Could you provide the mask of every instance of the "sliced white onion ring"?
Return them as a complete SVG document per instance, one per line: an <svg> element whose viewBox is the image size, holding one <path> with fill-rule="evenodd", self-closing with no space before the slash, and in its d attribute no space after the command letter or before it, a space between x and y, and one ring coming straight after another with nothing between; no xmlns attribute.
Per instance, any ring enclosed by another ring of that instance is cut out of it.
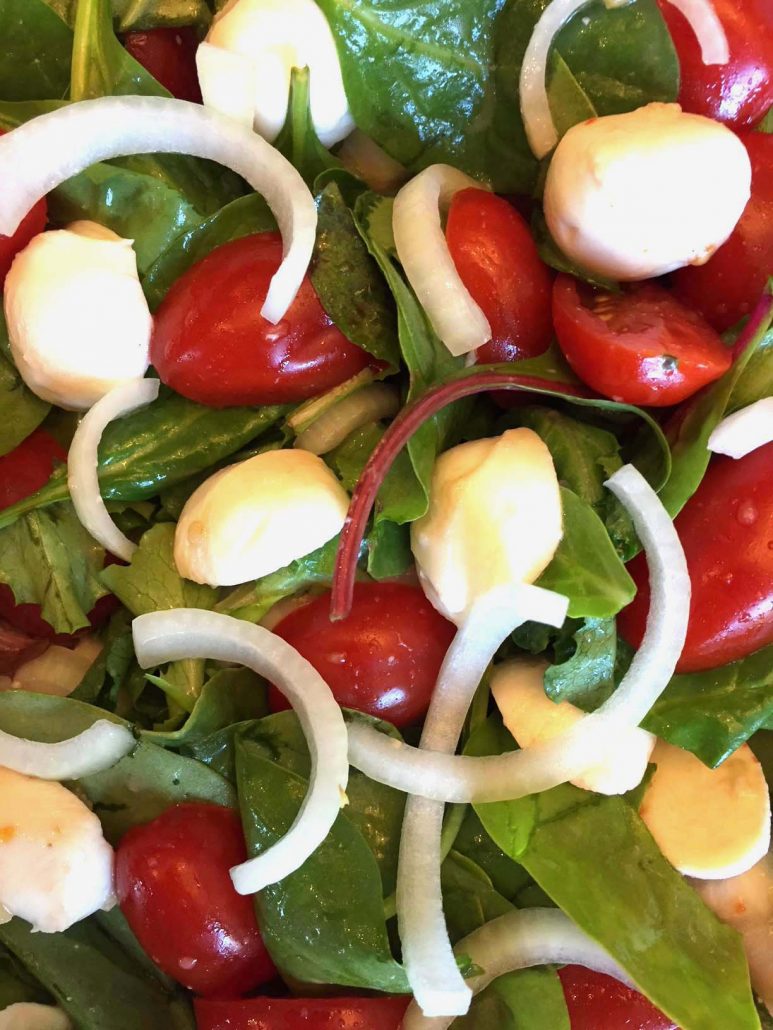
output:
<svg viewBox="0 0 773 1030"><path fill-rule="evenodd" d="M561 736L520 751L482 758L451 755L408 746L359 723L349 727L349 757L351 764L375 780L412 794L447 802L486 802L517 799L567 782L595 765L623 727L637 727L669 682L684 645L690 604L690 580L682 547L670 517L652 488L632 465L622 467L606 484L629 510L647 557L651 588L651 602L644 639L628 671L613 695L597 712L586 716Z"/></svg>
<svg viewBox="0 0 773 1030"><path fill-rule="evenodd" d="M98 720L91 727L74 737L56 743L45 743L17 737L0 731L0 766L25 775L47 780L74 780L100 772L113 766L136 746L134 735L126 727L104 720Z"/></svg>
<svg viewBox="0 0 773 1030"><path fill-rule="evenodd" d="M158 397L160 382L156 379L137 379L117 386L97 402L82 418L73 437L68 454L68 486L75 511L84 528L109 552L126 561L130 561L137 546L122 533L110 516L102 498L98 478L98 447L105 428L112 421L154 401Z"/></svg>
<svg viewBox="0 0 773 1030"><path fill-rule="evenodd" d="M120 96L78 102L33 119L0 139L0 182L5 183L0 195L0 233L11 236L33 205L50 190L96 162L142 153L180 153L213 160L240 174L258 192L263 195L276 218L284 243L284 258L272 280L261 313L269 322L278 323L294 300L308 268L315 241L317 216L313 198L298 172L278 151L247 127L195 103L160 97Z"/></svg>
<svg viewBox="0 0 773 1030"><path fill-rule="evenodd" d="M289 644L267 629L218 613L197 609L181 608L142 615L134 620L132 626L137 659L144 668L183 658L207 658L243 664L274 683L285 695L295 710L309 746L311 765L309 789L295 821L284 837L262 854L231 869L231 877L238 894L253 894L297 870L326 838L344 802L348 775L346 748L347 734L341 711L328 686L316 670Z"/></svg>
<svg viewBox="0 0 773 1030"><path fill-rule="evenodd" d="M736 412L722 420L709 436L708 449L737 459L741 458L773 440L773 397L766 397Z"/></svg>
<svg viewBox="0 0 773 1030"><path fill-rule="evenodd" d="M535 156L541 160L558 144L558 135L550 108L546 82L549 54L555 38L562 28L577 12L588 4L591 0L552 0L543 12L532 33L524 56L520 74L519 92L522 117L528 141ZM707 64L723 64L729 60L729 52L725 32L710 0L668 0L681 11L690 23L701 45L703 62ZM605 6L610 9L626 6L631 0L604 0Z"/></svg>
<svg viewBox="0 0 773 1030"><path fill-rule="evenodd" d="M469 980L470 988L475 995L500 976L519 969L548 964L578 964L613 977L630 986L634 985L608 953L582 931L561 910L533 908L512 911L485 924L460 941L455 948L456 954L466 956L485 972ZM445 1030L454 1022L452 1017L429 1018L423 1015L415 1000L407 1010L402 1023L402 1030Z"/></svg>
<svg viewBox="0 0 773 1030"><path fill-rule="evenodd" d="M491 329L487 319L462 282L450 254L441 223L440 210L447 208L455 193L468 188L487 189L487 187L448 165L438 164L429 167L420 173L400 190L394 201L393 228L396 250L407 277L438 336L453 355L463 355L476 349L491 339Z"/></svg>
<svg viewBox="0 0 773 1030"><path fill-rule="evenodd" d="M443 803L411 796L406 803L400 846L396 894L398 925L407 976L416 1000L426 1015L459 1016L468 1010L472 994L461 977L451 948L443 912L440 876ZM454 752L473 696L487 667L505 638L526 620L545 621L541 616L547 614L552 625L562 626L568 607L568 598L537 587L519 584L512 587L497 587L480 599L458 630L441 667L422 734L420 749Z"/></svg>
<svg viewBox="0 0 773 1030"><path fill-rule="evenodd" d="M319 455L327 454L345 440L352 432L368 423L394 416L400 408L397 392L391 387L383 383L373 383L348 395L313 421L311 425L298 435L294 443L295 447Z"/></svg>

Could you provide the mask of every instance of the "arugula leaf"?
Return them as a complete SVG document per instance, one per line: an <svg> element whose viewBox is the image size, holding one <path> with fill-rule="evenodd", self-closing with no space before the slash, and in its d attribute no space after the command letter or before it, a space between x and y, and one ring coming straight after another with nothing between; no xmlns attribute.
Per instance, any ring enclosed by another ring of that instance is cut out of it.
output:
<svg viewBox="0 0 773 1030"><path fill-rule="evenodd" d="M72 31L43 0L1 0L0 5L0 38L3 42L3 58L0 64L0 99L13 101L36 100L42 98L64 98L69 87L72 40Z"/></svg>
<svg viewBox="0 0 773 1030"><path fill-rule="evenodd" d="M683 878L667 862L633 808L622 798L597 795L567 784L517 801L473 806L486 829L502 850L523 865L537 882L572 919L614 957L653 1002L680 1025L697 1030L713 1030L718 1026L755 1030L759 1025L750 991L747 965L739 936L717 920ZM467 754L491 754L511 750L515 742L499 723L489 719L468 744Z"/></svg>

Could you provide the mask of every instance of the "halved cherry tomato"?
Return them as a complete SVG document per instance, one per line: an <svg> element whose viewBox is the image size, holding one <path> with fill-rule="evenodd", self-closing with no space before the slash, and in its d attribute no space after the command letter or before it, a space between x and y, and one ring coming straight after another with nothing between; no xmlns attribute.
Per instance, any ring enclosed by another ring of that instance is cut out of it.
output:
<svg viewBox="0 0 773 1030"><path fill-rule="evenodd" d="M509 202L495 195L478 189L468 189L455 194L449 209L446 230L448 247L460 277L473 298L487 317L492 330L492 340L477 351L477 363L509 362L539 355L547 349L552 335L550 312L551 272L541 260L527 224Z"/></svg>
<svg viewBox="0 0 773 1030"><path fill-rule="evenodd" d="M277 973L258 930L251 897L236 894L228 870L248 858L239 819L233 810L206 803L187 803L174 806L149 823L131 830L122 838L116 853L116 889L122 912L144 949L160 969L191 990L205 996L239 996L273 979Z"/></svg>
<svg viewBox="0 0 773 1030"><path fill-rule="evenodd" d="M354 997L350 998L254 998L242 1001L220 1001L196 1000L195 1007L197 1030L398 1030L410 999L403 997Z"/></svg>
<svg viewBox="0 0 773 1030"><path fill-rule="evenodd" d="M569 1013L571 1030L665 1030L675 1030L675 1024L652 1005L644 996L622 984L613 978L581 966L571 965L557 971L562 985Z"/></svg>
<svg viewBox="0 0 773 1030"><path fill-rule="evenodd" d="M47 218L47 205L44 197L35 204L21 222L15 233L11 236L0 235L0 290L2 290L6 276L16 255L27 246L33 237L44 230ZM0 136L5 135L5 130L0 129Z"/></svg>
<svg viewBox="0 0 773 1030"><path fill-rule="evenodd" d="M748 151L752 168L751 196L742 216L731 236L704 265L684 267L673 274L674 291L678 297L700 312L714 328L721 332L732 326L751 311L761 295L768 278L773 272L773 135L762 133L748 133L741 137Z"/></svg>
<svg viewBox="0 0 773 1030"><path fill-rule="evenodd" d="M560 347L572 368L586 384L613 400L644 406L669 406L680 402L719 377L731 366L731 352L702 317L684 305L663 288L651 283L633 287L617 294L594 290L567 275L560 275L555 282L553 292L553 320Z"/></svg>
<svg viewBox="0 0 773 1030"><path fill-rule="evenodd" d="M674 523L683 546L692 583L692 596L687 637L676 671L692 672L721 666L744 657L773 642L773 442L737 460L726 457L715 458L696 492L684 507ZM633 646L640 645L650 601L646 562L641 554L627 566L638 587L636 598L618 617L619 632Z"/></svg>
<svg viewBox="0 0 773 1030"><path fill-rule="evenodd" d="M194 102L202 102L195 57L199 40L195 29L191 27L179 28L158 28L141 31L132 31L123 36L123 44L126 50L162 85L176 98Z"/></svg>
<svg viewBox="0 0 773 1030"><path fill-rule="evenodd" d="M186 272L172 287L156 314L150 357L163 382L190 399L216 407L297 402L324 392L364 369L369 363L369 355L346 339L322 308L308 275L285 318L276 326L266 321L259 313L271 279L282 259L282 244L278 233L252 235L220 246Z"/></svg>
<svg viewBox="0 0 773 1030"><path fill-rule="evenodd" d="M332 623L329 618L330 596L329 591L290 613L275 627L274 632L294 646L317 670L329 685L338 703L388 721L400 727L414 723L426 713L440 666L455 632L455 627L436 612L419 588L404 583L362 583L355 584L352 611L346 619ZM272 712L290 707L283 695L273 686L268 696Z"/></svg>
<svg viewBox="0 0 773 1030"><path fill-rule="evenodd" d="M658 0L678 54L680 66L680 90L678 99L684 110L704 115L725 123L736 130L751 127L761 120L773 102L773 7L768 0L712 0L712 4L724 28L728 40L730 59L727 64L705 65L696 36L685 18L669 0Z"/></svg>

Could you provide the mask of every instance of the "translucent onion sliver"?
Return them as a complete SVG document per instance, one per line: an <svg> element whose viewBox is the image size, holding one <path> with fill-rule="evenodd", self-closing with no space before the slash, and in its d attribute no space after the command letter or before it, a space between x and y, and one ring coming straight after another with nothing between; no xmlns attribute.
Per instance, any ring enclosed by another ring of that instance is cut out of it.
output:
<svg viewBox="0 0 773 1030"><path fill-rule="evenodd" d="M712 432L708 441L708 450L738 459L773 440L773 397L766 397L726 417Z"/></svg>
<svg viewBox="0 0 773 1030"><path fill-rule="evenodd" d="M0 730L0 766L31 777L55 781L74 780L100 772L113 766L134 748L136 741L131 732L124 726L104 720L99 720L90 727L78 735L56 743L46 743L15 737Z"/></svg>

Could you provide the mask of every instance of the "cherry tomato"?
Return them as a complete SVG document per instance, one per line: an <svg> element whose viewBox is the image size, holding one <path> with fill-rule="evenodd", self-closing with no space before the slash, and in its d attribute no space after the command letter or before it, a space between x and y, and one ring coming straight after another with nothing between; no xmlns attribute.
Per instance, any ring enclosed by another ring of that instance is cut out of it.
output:
<svg viewBox="0 0 773 1030"><path fill-rule="evenodd" d="M258 930L251 897L236 894L228 870L248 858L238 816L233 810L205 803L185 803L170 808L148 824L131 829L122 839L116 853L116 890L122 911L144 949L160 969L188 988L204 996L239 996L274 978L276 971Z"/></svg>
<svg viewBox="0 0 773 1030"><path fill-rule="evenodd" d="M242 1001L219 1001L197 1000L195 1006L197 1030L398 1030L410 999L401 997L354 997L350 998L282 998L254 998Z"/></svg>
<svg viewBox="0 0 773 1030"><path fill-rule="evenodd" d="M773 8L768 0L712 0L713 6L725 30L731 59L724 65L704 65L696 36L685 18L669 0L658 0L678 54L680 66L680 90L678 99L684 110L704 115L725 123L735 129L749 128L761 120L773 102Z"/></svg>
<svg viewBox="0 0 773 1030"><path fill-rule="evenodd" d="M6 277L16 255L25 248L32 238L44 230L47 218L47 206L45 198L35 204L24 218L14 234L10 237L0 234L0 289L1 291ZM0 136L5 135L5 130L0 129Z"/></svg>
<svg viewBox="0 0 773 1030"><path fill-rule="evenodd" d="M703 314L709 323L720 332L729 328L750 312L761 295L768 277L773 271L773 135L762 133L748 133L741 137L748 150L752 167L751 197L733 233L705 265L684 267L673 274L674 291L680 298Z"/></svg>
<svg viewBox="0 0 773 1030"><path fill-rule="evenodd" d="M571 1030L665 1030L675 1030L675 1024L652 1005L644 996L622 984L613 978L581 966L571 965L557 971L563 988L569 1014Z"/></svg>
<svg viewBox="0 0 773 1030"><path fill-rule="evenodd" d="M199 41L194 27L180 28L157 28L149 30L128 32L123 38L123 45L133 58L176 98L201 103L201 97L195 57Z"/></svg>
<svg viewBox="0 0 773 1030"><path fill-rule="evenodd" d="M687 635L677 672L692 672L716 667L735 661L773 642L773 442L737 460L726 457L715 457L698 489L674 521L683 546L692 583L692 597ZM636 598L618 617L619 632L631 645L640 645L649 606L649 588L646 562L641 554L627 566L638 587Z"/></svg>
<svg viewBox="0 0 773 1030"><path fill-rule="evenodd" d="M446 238L453 261L464 284L489 321L492 331L492 340L477 351L477 363L510 362L544 353L550 343L552 332L550 313L551 272L541 260L527 224L518 212L505 200L485 191L470 188L457 193L451 202L446 227Z"/></svg>
<svg viewBox="0 0 773 1030"><path fill-rule="evenodd" d="M616 401L645 406L669 406L680 402L719 377L731 366L731 352L702 317L681 303L662 287L649 283L633 287L619 294L593 290L567 275L559 275L553 289L553 320L560 347L572 368L584 382L600 393Z"/></svg>
<svg viewBox="0 0 773 1030"><path fill-rule="evenodd" d="M151 348L152 362L164 383L188 398L216 407L298 402L328 390L367 367L370 356L345 338L322 308L308 276L284 319L274 327L259 314L271 278L281 262L282 244L278 234L266 233L246 237L220 246L186 272L171 289L157 312Z"/></svg>
<svg viewBox="0 0 773 1030"><path fill-rule="evenodd" d="M346 619L335 622L329 620L330 595L329 591L290 613L275 627L274 632L294 646L317 670L327 682L339 704L387 720L400 727L413 723L426 713L440 666L455 632L455 627L436 612L419 588L403 583L362 583L355 584L352 611ZM268 697L272 712L290 707L283 695L273 686Z"/></svg>

